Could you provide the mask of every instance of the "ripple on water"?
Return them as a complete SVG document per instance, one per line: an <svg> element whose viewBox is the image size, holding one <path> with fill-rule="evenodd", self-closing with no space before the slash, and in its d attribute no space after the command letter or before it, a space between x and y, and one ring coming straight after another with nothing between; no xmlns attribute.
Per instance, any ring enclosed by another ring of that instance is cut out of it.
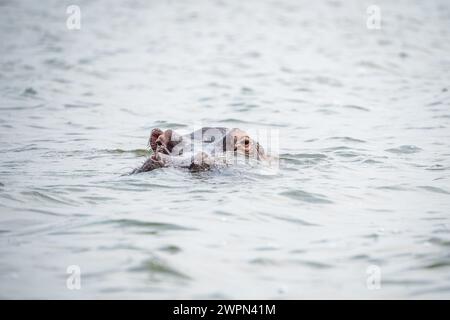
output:
<svg viewBox="0 0 450 320"><path fill-rule="evenodd" d="M164 246L158 249L161 251L166 252L170 254L176 254L182 251L183 250L179 247L175 245L166 245L168 246Z"/></svg>
<svg viewBox="0 0 450 320"><path fill-rule="evenodd" d="M354 158L358 157L367 156L361 152L365 150L364 149L358 148L352 148L345 146L337 146L335 147L331 147L323 149L323 151L328 153L329 152L338 157L347 158ZM363 160L359 158L358 158L358 160Z"/></svg>
<svg viewBox="0 0 450 320"><path fill-rule="evenodd" d="M359 153L354 151L336 151L334 154L337 156L347 158L352 158L361 156L363 155Z"/></svg>
<svg viewBox="0 0 450 320"><path fill-rule="evenodd" d="M368 108L356 105L344 105L341 107L345 108L355 110L367 112L370 112L370 108L369 110Z"/></svg>
<svg viewBox="0 0 450 320"><path fill-rule="evenodd" d="M369 158L370 159L366 159L362 161L362 163L369 164L380 164L384 162L380 161Z"/></svg>
<svg viewBox="0 0 450 320"><path fill-rule="evenodd" d="M338 137L331 137L327 139L332 140L338 140L343 142L358 143L365 143L366 141L359 139L354 138L345 136L344 137L340 137L336 136Z"/></svg>
<svg viewBox="0 0 450 320"><path fill-rule="evenodd" d="M29 87L25 89L23 93L24 96L32 96L37 95L37 91L33 88L31 87Z"/></svg>
<svg viewBox="0 0 450 320"><path fill-rule="evenodd" d="M214 210L214 213L219 215L226 216L233 216L233 214L229 212L222 210Z"/></svg>
<svg viewBox="0 0 450 320"><path fill-rule="evenodd" d="M443 259L437 260L425 265L424 268L427 269L431 269L446 268L450 267L450 259L446 258L448 259Z"/></svg>
<svg viewBox="0 0 450 320"><path fill-rule="evenodd" d="M171 230L175 231L181 231L194 230L194 229L170 223L155 222L145 221L133 219L118 219L114 220L110 220L95 223L97 224L113 224L119 227L126 227L137 228L141 234L155 234L163 231L167 231Z"/></svg>
<svg viewBox="0 0 450 320"><path fill-rule="evenodd" d="M292 223L298 224L304 226L320 226L317 224L315 224L307 221L303 219L287 217L283 216L279 216L275 215L272 214L272 217L277 219L279 220L286 221Z"/></svg>
<svg viewBox="0 0 450 320"><path fill-rule="evenodd" d="M115 149L102 149L104 150L99 150L99 151L110 154L118 154L131 153L136 155L137 156L148 156L152 153L149 150L145 149L135 149L131 150Z"/></svg>
<svg viewBox="0 0 450 320"><path fill-rule="evenodd" d="M157 127L159 126L167 128L187 128L188 126L189 125L178 123L161 120L158 120L153 122L153 127Z"/></svg>
<svg viewBox="0 0 450 320"><path fill-rule="evenodd" d="M156 257L151 258L146 260L140 265L136 267L130 268L129 271L136 272L148 272L152 277L156 277L156 279L168 277L172 277L185 280L189 280L190 278L189 276L183 273L172 267L166 262L161 259Z"/></svg>
<svg viewBox="0 0 450 320"><path fill-rule="evenodd" d="M250 260L249 263L252 264L259 265L263 266L276 265L278 264L276 260L274 259L259 257L260 258L255 258Z"/></svg>
<svg viewBox="0 0 450 320"><path fill-rule="evenodd" d="M77 204L72 200L67 198L65 198L60 195L57 196L46 193L39 191L24 191L20 194L31 197L36 200L46 203L50 202L52 203L68 205L73 205Z"/></svg>
<svg viewBox="0 0 450 320"><path fill-rule="evenodd" d="M262 126L266 125L272 127L285 127L289 126L287 124L273 123L267 123L265 124L260 122L252 121L248 121L240 119L232 118L227 118L225 119L217 121L220 123L227 124L231 124L233 125L238 124L249 125Z"/></svg>
<svg viewBox="0 0 450 320"><path fill-rule="evenodd" d="M300 153L294 154L286 153L280 155L280 159L284 161L289 164L298 165L307 165L316 164L323 161L329 157L324 154L318 153Z"/></svg>
<svg viewBox="0 0 450 320"><path fill-rule="evenodd" d="M341 87L343 86L342 82L335 78L324 76L316 76L315 78L311 79L307 79L307 81L309 81L324 85L327 85L333 87Z"/></svg>
<svg viewBox="0 0 450 320"><path fill-rule="evenodd" d="M329 204L333 203L332 201L327 199L324 195L306 192L301 190L289 190L291 191L286 191L279 193L279 194L295 200L299 200L304 202L320 204Z"/></svg>
<svg viewBox="0 0 450 320"><path fill-rule="evenodd" d="M447 191L441 188L432 186L419 186L419 188L432 192L437 193L443 194L450 195L450 192Z"/></svg>
<svg viewBox="0 0 450 320"><path fill-rule="evenodd" d="M375 189L384 190L401 191L406 191L410 190L410 189L404 186L400 185L387 185L383 186L379 186Z"/></svg>
<svg viewBox="0 0 450 320"><path fill-rule="evenodd" d="M421 151L422 149L416 146L412 145L404 145L394 148L386 149L385 151L392 153L399 154L411 154L416 153Z"/></svg>
<svg viewBox="0 0 450 320"><path fill-rule="evenodd" d="M1 109L2 111L9 110L28 110L39 109L45 107L45 104L38 104L36 105L19 105L8 107L2 106Z"/></svg>
<svg viewBox="0 0 450 320"><path fill-rule="evenodd" d="M300 264L304 266L309 267L315 269L328 269L333 268L333 265L330 264L317 261L309 260L302 260L294 259L296 260L291 260L293 263Z"/></svg>
<svg viewBox="0 0 450 320"><path fill-rule="evenodd" d="M450 240L442 238L443 237L433 237L429 239L428 242L433 244L445 247L450 247ZM447 231L448 231L448 229L444 230ZM447 234L447 232L444 233Z"/></svg>
<svg viewBox="0 0 450 320"><path fill-rule="evenodd" d="M439 164L434 164L436 165L432 165L426 168L425 170L434 171L438 171L447 170L450 168Z"/></svg>
<svg viewBox="0 0 450 320"><path fill-rule="evenodd" d="M81 102L77 102L75 103L70 103L64 104L64 107L68 109L88 109L102 105L98 103Z"/></svg>

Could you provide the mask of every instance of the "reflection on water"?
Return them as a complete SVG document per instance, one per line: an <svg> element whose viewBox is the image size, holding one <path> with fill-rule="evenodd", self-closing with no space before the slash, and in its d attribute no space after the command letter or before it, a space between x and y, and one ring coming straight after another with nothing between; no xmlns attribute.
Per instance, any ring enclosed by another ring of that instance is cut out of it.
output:
<svg viewBox="0 0 450 320"><path fill-rule="evenodd" d="M382 17L381 30L366 29L366 4L359 1L291 1L185 1L81 2L82 30L66 30L66 2L1 1L0 6L1 41L0 52L0 297L7 298L108 298L119 297L142 298L450 298L450 183L450 87L450 7L447 1L379 1ZM145 146L152 127L188 129L195 125L277 129L280 133L280 170L274 175L250 166L225 167L207 173L167 168L137 175L126 175L149 156ZM81 290L66 289L67 269L71 264L81 267ZM366 284L373 264L381 270L381 289L373 290Z"/></svg>

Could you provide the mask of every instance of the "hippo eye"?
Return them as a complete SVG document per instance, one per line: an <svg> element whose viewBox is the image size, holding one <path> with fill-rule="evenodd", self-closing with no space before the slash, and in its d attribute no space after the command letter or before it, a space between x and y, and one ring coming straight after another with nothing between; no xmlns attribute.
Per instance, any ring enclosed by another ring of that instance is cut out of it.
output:
<svg viewBox="0 0 450 320"><path fill-rule="evenodd" d="M249 139L246 138L244 141L245 146L248 146L250 142Z"/></svg>
<svg viewBox="0 0 450 320"><path fill-rule="evenodd" d="M156 144L159 146L163 145L162 144L162 142L158 140L157 142L156 140Z"/></svg>

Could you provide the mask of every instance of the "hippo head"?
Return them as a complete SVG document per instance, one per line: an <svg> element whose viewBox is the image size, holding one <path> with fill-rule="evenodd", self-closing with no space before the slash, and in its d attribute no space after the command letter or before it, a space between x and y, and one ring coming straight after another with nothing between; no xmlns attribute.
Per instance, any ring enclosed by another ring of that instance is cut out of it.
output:
<svg viewBox="0 0 450 320"><path fill-rule="evenodd" d="M231 129L220 127L206 127L187 135L181 136L174 131L169 129L164 131L158 128L152 129L148 144L154 152L141 167L134 170L133 173L145 172L175 164L182 167L184 166L193 171L209 169L214 163L216 155L223 153L233 155L244 155L245 157L260 160L271 160L270 156L266 155L260 144L251 138L248 133L237 128ZM194 145L193 141L200 142L207 152L200 151L195 153ZM187 149L194 152L186 152L188 156L176 157L183 154L183 149ZM185 161L192 154L187 163Z"/></svg>
<svg viewBox="0 0 450 320"><path fill-rule="evenodd" d="M266 159L266 156L264 150L259 143L252 139L245 131L235 128L234 128L224 137L223 146L223 151L232 151L238 154L241 154L258 160L262 160Z"/></svg>
<svg viewBox="0 0 450 320"><path fill-rule="evenodd" d="M158 128L152 130L149 140L149 144L154 153L152 159L160 161L164 159L169 159L165 156L175 156L183 153L183 147L191 139L199 139L205 144L214 143L214 152L231 152L259 160L265 160L266 156L263 148L244 131L237 128L232 129L220 128L204 128L197 132L202 133L198 137L193 133L191 136L181 136L174 131L169 129L164 131ZM211 137L217 138L216 135L222 135L222 139L211 139ZM180 144L181 148L175 147ZM185 144L181 144L182 140ZM183 141L184 138L188 140Z"/></svg>

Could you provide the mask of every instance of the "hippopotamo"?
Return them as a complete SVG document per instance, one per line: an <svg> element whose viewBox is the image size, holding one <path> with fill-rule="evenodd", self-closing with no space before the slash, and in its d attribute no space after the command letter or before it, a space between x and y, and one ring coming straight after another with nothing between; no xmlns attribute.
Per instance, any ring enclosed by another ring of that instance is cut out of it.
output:
<svg viewBox="0 0 450 320"><path fill-rule="evenodd" d="M137 173L149 171L159 168L170 166L182 167L194 171L208 170L215 164L221 161L223 162L226 157L235 157L240 155L247 159L252 158L258 161L269 159L262 146L251 138L245 131L237 128L213 127L204 127L189 134L181 135L170 129L164 131L158 128L152 129L148 143L153 153L140 168L135 169L132 173Z"/></svg>

